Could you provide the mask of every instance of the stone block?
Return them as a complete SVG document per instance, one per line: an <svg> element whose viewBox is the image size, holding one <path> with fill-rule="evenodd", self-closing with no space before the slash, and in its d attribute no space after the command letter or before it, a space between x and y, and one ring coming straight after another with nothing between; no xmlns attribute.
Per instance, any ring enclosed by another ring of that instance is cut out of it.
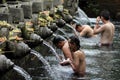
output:
<svg viewBox="0 0 120 80"><path fill-rule="evenodd" d="M11 17L10 13L0 13L0 20L3 21L7 21L8 23L12 23L12 15Z"/></svg>
<svg viewBox="0 0 120 80"><path fill-rule="evenodd" d="M14 23L23 22L24 20L24 16L23 9L21 8L16 8L12 7L14 8L9 8L9 11L11 15L13 20L11 21Z"/></svg>
<svg viewBox="0 0 120 80"><path fill-rule="evenodd" d="M44 10L50 10L53 6L54 2L53 4L53 0L44 0L43 5L44 3L44 8L43 6Z"/></svg>
<svg viewBox="0 0 120 80"><path fill-rule="evenodd" d="M32 5L32 9L33 13L38 13L42 11L43 7L42 6L42 2L33 2Z"/></svg>
<svg viewBox="0 0 120 80"><path fill-rule="evenodd" d="M30 5L22 5L21 8L23 8L24 18L27 19L31 19L32 17L32 6Z"/></svg>

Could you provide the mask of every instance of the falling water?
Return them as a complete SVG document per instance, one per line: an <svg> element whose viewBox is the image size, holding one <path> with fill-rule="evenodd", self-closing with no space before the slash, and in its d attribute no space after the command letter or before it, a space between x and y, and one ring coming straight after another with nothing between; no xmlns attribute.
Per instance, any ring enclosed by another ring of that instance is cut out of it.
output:
<svg viewBox="0 0 120 80"><path fill-rule="evenodd" d="M58 32L59 30L63 35L68 35L60 28L58 28ZM58 34L59 34L60 33L58 33Z"/></svg>
<svg viewBox="0 0 120 80"><path fill-rule="evenodd" d="M59 63L61 60L60 58L53 47L46 42L44 40L43 44L49 47L52 51L56 57Z"/></svg>
<svg viewBox="0 0 120 80"><path fill-rule="evenodd" d="M90 24L91 26L91 23L88 17L84 11L78 7L78 10L76 16L75 14L75 18L77 21L78 22L83 25L86 24Z"/></svg>
<svg viewBox="0 0 120 80"><path fill-rule="evenodd" d="M24 76L25 80L32 80L32 79L28 73L22 68L16 65L12 68L19 73L23 76Z"/></svg>
<svg viewBox="0 0 120 80"><path fill-rule="evenodd" d="M33 54L37 57L38 57L39 60L42 61L42 62L45 66L46 67L48 72L49 72L51 76L53 76L53 72L54 73L51 68L49 62L48 64L48 60L47 62L42 55L38 52L34 50L31 50L31 54Z"/></svg>
<svg viewBox="0 0 120 80"><path fill-rule="evenodd" d="M73 30L74 34L80 39L80 35L78 33L75 29L75 28L68 24L66 24L66 26Z"/></svg>

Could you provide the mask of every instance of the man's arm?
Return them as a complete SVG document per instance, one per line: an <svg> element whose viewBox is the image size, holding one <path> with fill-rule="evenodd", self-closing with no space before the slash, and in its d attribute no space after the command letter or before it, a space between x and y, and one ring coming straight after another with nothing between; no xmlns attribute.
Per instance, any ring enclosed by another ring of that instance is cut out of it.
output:
<svg viewBox="0 0 120 80"><path fill-rule="evenodd" d="M62 48L63 53L66 59L69 58L71 59L69 60L73 60L71 55L71 51L70 51L69 47L66 47Z"/></svg>
<svg viewBox="0 0 120 80"><path fill-rule="evenodd" d="M70 47L66 47L62 48L63 53L66 59L59 63L63 66L65 66L70 64L69 61L73 61L71 54L71 52L69 48Z"/></svg>
<svg viewBox="0 0 120 80"><path fill-rule="evenodd" d="M86 35L87 31L84 30L80 32L80 36L83 37Z"/></svg>
<svg viewBox="0 0 120 80"><path fill-rule="evenodd" d="M80 63L80 55L76 55L78 54L76 53L75 52L74 59L73 61L70 61L70 64L72 68L75 72L78 72L79 70L80 65L79 67Z"/></svg>
<svg viewBox="0 0 120 80"><path fill-rule="evenodd" d="M94 31L94 35L95 34L101 33L104 29L102 28L104 27L99 25L100 17L98 16L96 20L96 26L95 24L93 31Z"/></svg>

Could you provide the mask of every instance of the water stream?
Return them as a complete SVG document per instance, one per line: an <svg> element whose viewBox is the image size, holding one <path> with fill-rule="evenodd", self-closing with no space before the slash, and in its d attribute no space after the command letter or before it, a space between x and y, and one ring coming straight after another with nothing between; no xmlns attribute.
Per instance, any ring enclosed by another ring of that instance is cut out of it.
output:
<svg viewBox="0 0 120 80"><path fill-rule="evenodd" d="M54 48L45 41L42 43L47 46L51 49L53 53L56 57L58 62L62 61L61 60Z"/></svg>
<svg viewBox="0 0 120 80"><path fill-rule="evenodd" d="M19 75L22 75L25 79L26 80L32 80L31 76L22 68L16 65L12 68L19 73L21 74Z"/></svg>
<svg viewBox="0 0 120 80"><path fill-rule="evenodd" d="M54 72L51 67L47 60L45 59L44 58L40 53L34 50L31 50L31 54L35 55L45 66L46 69L52 78L53 75L55 75Z"/></svg>
<svg viewBox="0 0 120 80"><path fill-rule="evenodd" d="M39 60L42 61L42 62L46 67L48 71L52 71L52 70L49 64L40 53L34 50L31 50L31 54L36 55L34 56L38 57Z"/></svg>

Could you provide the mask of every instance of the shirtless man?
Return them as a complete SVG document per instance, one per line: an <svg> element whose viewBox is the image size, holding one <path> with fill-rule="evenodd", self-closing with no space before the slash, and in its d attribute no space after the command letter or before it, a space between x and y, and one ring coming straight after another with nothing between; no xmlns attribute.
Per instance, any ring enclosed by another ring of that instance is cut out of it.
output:
<svg viewBox="0 0 120 80"><path fill-rule="evenodd" d="M95 36L94 35L93 29L88 25L84 25L76 24L76 28L75 26L76 32L77 30L80 34L80 36L88 38L91 37Z"/></svg>
<svg viewBox="0 0 120 80"><path fill-rule="evenodd" d="M73 60L72 62L69 58L63 62L60 63L62 64L66 63L65 62L70 64L72 68L76 75L81 76L79 77L84 77L85 76L86 66L85 55L83 51L81 50L80 49L80 43L79 39L75 36L71 36L69 39L69 46L72 54Z"/></svg>
<svg viewBox="0 0 120 80"><path fill-rule="evenodd" d="M66 60L68 57L71 61L72 59L71 52L69 46L68 41L63 37L59 35L57 36L55 36L53 40L53 44L58 48L62 50Z"/></svg>
<svg viewBox="0 0 120 80"><path fill-rule="evenodd" d="M96 22L96 26L94 28L94 34L96 34L101 33L100 46L108 46L112 45L113 41L113 39L115 28L114 24L111 23L109 19L110 19L110 15L109 12L104 10L104 11L101 12L100 16L97 17ZM103 23L104 24L100 26L99 23L100 19Z"/></svg>

